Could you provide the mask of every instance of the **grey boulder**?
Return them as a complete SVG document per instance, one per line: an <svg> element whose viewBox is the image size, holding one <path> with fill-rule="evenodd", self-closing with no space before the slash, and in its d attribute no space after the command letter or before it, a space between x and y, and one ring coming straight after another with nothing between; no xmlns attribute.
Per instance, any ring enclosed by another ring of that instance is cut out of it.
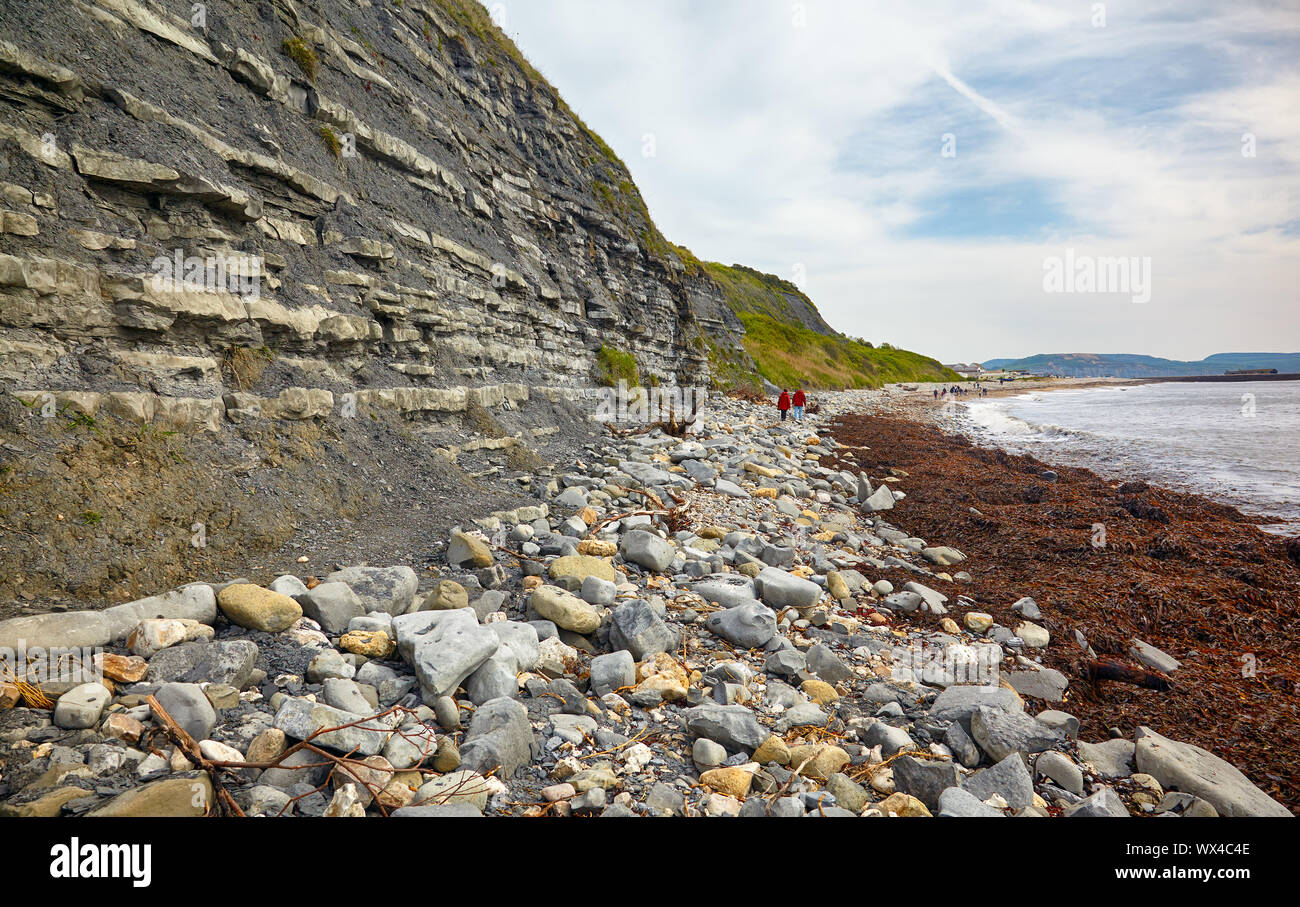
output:
<svg viewBox="0 0 1300 907"><path fill-rule="evenodd" d="M496 653L501 644L497 635L489 628L478 623L476 613L470 608L448 611L424 611L394 617L393 625L399 653L414 668L426 704L430 705L440 697L451 694L472 673Z"/></svg>
<svg viewBox="0 0 1300 907"><path fill-rule="evenodd" d="M1256 787L1235 767L1201 747L1168 739L1146 727L1137 730L1136 759L1138 770L1151 775L1167 790L1172 789L1192 794L1211 804L1221 816L1259 816L1292 817L1289 809Z"/></svg>
<svg viewBox="0 0 1300 907"><path fill-rule="evenodd" d="M296 598L306 616L317 622L327 634L338 635L346 632L352 619L364 615L367 611L360 598L347 583L335 581L321 583Z"/></svg>
<svg viewBox="0 0 1300 907"><path fill-rule="evenodd" d="M762 569L755 579L754 585L759 596L765 603L774 608L811 608L821 599L823 590L819 585L778 568L769 566Z"/></svg>
<svg viewBox="0 0 1300 907"><path fill-rule="evenodd" d="M777 625L775 613L759 601L750 601L710 614L705 622L709 631L735 645L745 648L757 648L765 645L776 635Z"/></svg>
<svg viewBox="0 0 1300 907"><path fill-rule="evenodd" d="M979 771L963 780L960 786L982 802L995 794L1002 796L1011 808L1019 809L1032 805L1034 792L1032 779L1020 755L1013 753L990 768Z"/></svg>
<svg viewBox="0 0 1300 907"><path fill-rule="evenodd" d="M637 529L625 532L620 539L619 550L624 558L647 569L658 572L668 569L677 551L671 543L649 531Z"/></svg>
<svg viewBox="0 0 1300 907"><path fill-rule="evenodd" d="M394 615L404 614L412 605L418 586L418 577L409 566L393 566L388 568L372 567L352 567L331 573L325 578L325 583L345 582L362 602L363 612L381 611Z"/></svg>
<svg viewBox="0 0 1300 907"><path fill-rule="evenodd" d="M979 705L970 715L971 736L984 752L997 762L1014 753L1037 753L1050 749L1062 741L1062 734L1039 723L1032 717L1023 713L1011 713Z"/></svg>
<svg viewBox="0 0 1300 907"><path fill-rule="evenodd" d="M705 703L685 711L686 727L693 736L706 738L721 744L731 752L744 751L753 752L770 736L770 732L760 725L752 712L743 706L727 706Z"/></svg>
<svg viewBox="0 0 1300 907"><path fill-rule="evenodd" d="M235 639L210 642L197 642L183 643L160 651L150 659L147 676L151 682L219 683L228 684L241 691L247 686L253 672L259 648L250 640Z"/></svg>
<svg viewBox="0 0 1300 907"><path fill-rule="evenodd" d="M592 659L589 680L591 691L595 696L602 696L624 687L632 686L635 682L635 661L630 651L620 650L609 654L599 655Z"/></svg>
<svg viewBox="0 0 1300 907"><path fill-rule="evenodd" d="M503 778L509 778L523 765L530 762L534 739L527 710L521 703L509 698L498 698L482 704L474 713L465 741L460 748L461 763L460 768L485 774L499 766Z"/></svg>
<svg viewBox="0 0 1300 907"><path fill-rule="evenodd" d="M707 602L720 605L724 608L731 608L755 599L756 594L754 581L740 574L722 573L708 575L690 585L690 590L697 593Z"/></svg>
<svg viewBox="0 0 1300 907"><path fill-rule="evenodd" d="M216 722L215 710L199 685L191 683L165 683L155 694L157 700L178 725L197 741L208 739Z"/></svg>
<svg viewBox="0 0 1300 907"><path fill-rule="evenodd" d="M637 662L657 653L674 651L680 643L680 633L666 624L649 603L642 600L629 600L612 612L610 623L610 643L613 648L629 650Z"/></svg>

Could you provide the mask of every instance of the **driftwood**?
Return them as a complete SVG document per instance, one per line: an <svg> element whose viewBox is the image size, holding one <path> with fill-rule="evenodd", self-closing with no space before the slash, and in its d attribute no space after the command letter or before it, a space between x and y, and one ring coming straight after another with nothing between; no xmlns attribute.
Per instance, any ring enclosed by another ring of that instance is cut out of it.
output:
<svg viewBox="0 0 1300 907"><path fill-rule="evenodd" d="M676 412L670 411L667 420L656 421L637 428L621 430L614 428L611 423L606 426L612 435L621 438L630 437L648 433L659 428L672 437L684 438L696 423L699 416L698 411L691 412L688 416L680 416Z"/></svg>
<svg viewBox="0 0 1300 907"><path fill-rule="evenodd" d="M215 764L203 756L197 743L189 733L180 727L153 695L149 695L146 700L166 736L178 747L190 762L204 769L208 774L216 795L216 814L243 818L245 814L222 784L220 773Z"/></svg>
<svg viewBox="0 0 1300 907"><path fill-rule="evenodd" d="M397 704L380 713L335 726L317 729L307 738L288 747L273 760L261 762L231 762L206 759L191 735L178 725L152 694L146 700L161 725L162 731L184 754L190 761L208 773L217 796L217 810L210 815L242 817L246 815L222 784L221 774L250 769L283 768L285 759L302 750L308 750L322 761L290 766L294 770L330 766L331 770L320 785L291 799L280 812L286 810L294 803L329 786L334 772L341 771L352 778L349 782L365 788L371 795L382 814L387 816L390 812L378 798L398 769L387 770L388 777L380 785L359 777L352 767L371 772L376 771L376 767L368 764L353 751L341 756L321 748L313 743L318 737L331 732L359 726L399 713L414 717L415 711ZM470 783L481 783L479 778L467 777L462 781L432 798L414 801L409 806L425 805L434 800L445 803ZM381 725L362 728L409 737L413 736L400 729L385 726ZM431 768L415 767L408 770L425 775L439 775ZM484 779L496 772L495 768L483 775Z"/></svg>
<svg viewBox="0 0 1300 907"><path fill-rule="evenodd" d="M1159 674L1109 660L1093 660L1085 665L1086 678L1095 684L1099 681L1114 681L1159 691L1167 691L1170 687L1169 681Z"/></svg>

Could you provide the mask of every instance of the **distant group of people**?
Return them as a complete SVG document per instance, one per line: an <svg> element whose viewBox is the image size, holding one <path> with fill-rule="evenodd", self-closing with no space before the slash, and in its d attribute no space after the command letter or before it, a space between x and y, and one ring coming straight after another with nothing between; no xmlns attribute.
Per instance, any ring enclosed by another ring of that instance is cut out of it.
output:
<svg viewBox="0 0 1300 907"><path fill-rule="evenodd" d="M802 388L797 388L792 397L787 389L783 388L777 402L777 407L780 412L781 421L785 421L792 411L793 420L799 423L803 421L807 398Z"/></svg>
<svg viewBox="0 0 1300 907"><path fill-rule="evenodd" d="M935 399L947 397L950 394L954 396L965 396L974 393L978 396L987 396L987 389L977 384L974 388L964 388L959 385L954 385L949 388L937 388L933 390L933 395Z"/></svg>

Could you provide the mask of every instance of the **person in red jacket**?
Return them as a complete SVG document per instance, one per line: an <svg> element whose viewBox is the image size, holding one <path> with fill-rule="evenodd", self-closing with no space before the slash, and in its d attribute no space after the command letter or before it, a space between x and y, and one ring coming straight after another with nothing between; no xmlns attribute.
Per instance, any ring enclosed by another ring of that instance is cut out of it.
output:
<svg viewBox="0 0 1300 907"><path fill-rule="evenodd" d="M791 405L791 399L786 389L782 389L777 404L780 414L781 420L785 422Z"/></svg>
<svg viewBox="0 0 1300 907"><path fill-rule="evenodd" d="M795 393L792 400L793 410L793 418L798 422L802 423L804 414L804 410L806 403L806 397L802 388L798 388Z"/></svg>

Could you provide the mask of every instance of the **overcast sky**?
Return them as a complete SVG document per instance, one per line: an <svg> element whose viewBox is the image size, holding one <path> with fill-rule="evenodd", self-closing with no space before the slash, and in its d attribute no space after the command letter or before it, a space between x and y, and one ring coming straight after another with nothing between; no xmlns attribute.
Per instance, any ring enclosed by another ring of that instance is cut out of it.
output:
<svg viewBox="0 0 1300 907"><path fill-rule="evenodd" d="M1049 352L1126 352L1195 359L1218 351L1300 351L1300 14L1296 3L1194 2L889 2L754 0L488 0L487 7L537 68L627 163L664 235L707 260L742 263L796 280L837 330L909 348L952 362ZM1078 267L1108 255L1150 260L1150 300L1134 303L1135 293L1045 292L1044 275L1070 249Z"/></svg>

